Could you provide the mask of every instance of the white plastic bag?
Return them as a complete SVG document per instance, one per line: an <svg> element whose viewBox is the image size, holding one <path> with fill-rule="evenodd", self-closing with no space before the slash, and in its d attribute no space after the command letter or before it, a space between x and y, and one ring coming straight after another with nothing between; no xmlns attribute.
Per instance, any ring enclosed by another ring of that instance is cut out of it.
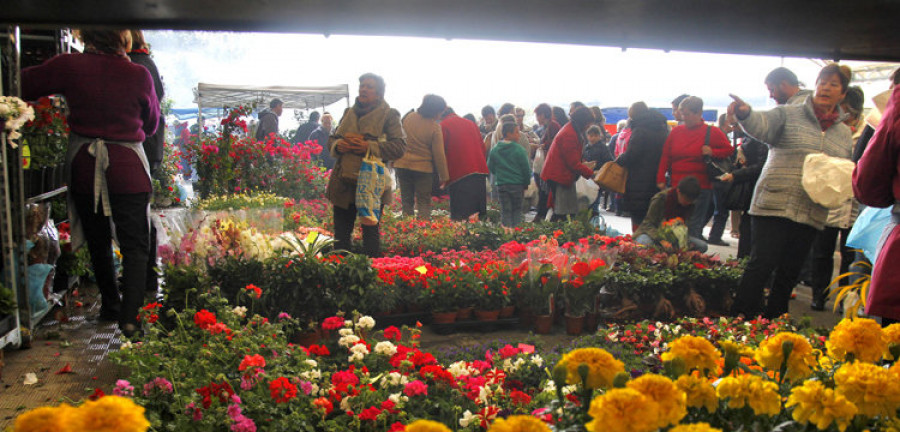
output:
<svg viewBox="0 0 900 432"><path fill-rule="evenodd" d="M581 209L588 208L591 204L595 202L599 193L599 187L595 182L580 176L575 183L576 195L578 199L579 208Z"/></svg>
<svg viewBox="0 0 900 432"><path fill-rule="evenodd" d="M812 200L825 208L834 209L844 204L853 197L852 184L852 173L855 167L854 163L847 159L832 157L822 153L814 153L806 156L803 167L802 176L802 186Z"/></svg>

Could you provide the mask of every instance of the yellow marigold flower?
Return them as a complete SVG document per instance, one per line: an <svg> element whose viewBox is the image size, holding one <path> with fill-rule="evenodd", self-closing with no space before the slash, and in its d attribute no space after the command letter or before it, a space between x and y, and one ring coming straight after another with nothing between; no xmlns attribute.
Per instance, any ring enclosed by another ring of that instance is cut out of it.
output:
<svg viewBox="0 0 900 432"><path fill-rule="evenodd" d="M809 376L812 372L812 367L816 365L816 358L814 349L806 338L798 334L787 332L780 332L764 340L756 351L755 359L761 366L773 371L779 371L784 361L784 353L783 346L785 342L791 343L793 347L787 360L786 379L796 382Z"/></svg>
<svg viewBox="0 0 900 432"><path fill-rule="evenodd" d="M63 404L57 407L42 407L36 408L22 414L16 418L14 425L14 430L18 432L58 432L73 431L70 426L72 422L78 414L76 409L67 404Z"/></svg>
<svg viewBox="0 0 900 432"><path fill-rule="evenodd" d="M670 343L666 352L662 354L662 360L667 361L677 358L682 359L685 363L687 370L697 369L701 371L708 370L715 371L718 365L718 361L722 356L710 341L700 337L687 335L679 338Z"/></svg>
<svg viewBox="0 0 900 432"><path fill-rule="evenodd" d="M719 340L718 343L722 349L725 354L732 353L740 357L754 357L754 352L753 348L730 340Z"/></svg>
<svg viewBox="0 0 900 432"><path fill-rule="evenodd" d="M144 408L136 404L129 398L111 395L103 397L95 401L88 401L78 408L80 414L70 427L74 430L98 432L145 432L150 426L144 415Z"/></svg>
<svg viewBox="0 0 900 432"><path fill-rule="evenodd" d="M705 407L708 413L712 413L716 412L718 405L718 398L716 394L716 390L709 381L698 376L688 375L682 375L675 383L678 388L685 392L686 398L687 406L696 408Z"/></svg>
<svg viewBox="0 0 900 432"><path fill-rule="evenodd" d="M564 366L567 371L567 378L566 380L568 384L578 384L582 382L582 379L578 372L578 368L581 363L586 364L590 370L586 381L587 387L592 389L603 388L608 388L612 385L615 375L620 372L624 372L624 363L616 359L605 350L598 348L580 348L563 355L557 366Z"/></svg>
<svg viewBox="0 0 900 432"><path fill-rule="evenodd" d="M443 424L438 422L427 420L416 420L406 426L405 431L408 432L452 432L449 428Z"/></svg>
<svg viewBox="0 0 900 432"><path fill-rule="evenodd" d="M888 326L882 329L883 339L886 345L884 353L884 358L888 360L895 360L893 355L890 353L890 349L891 345L900 345L900 323L896 323Z"/></svg>
<svg viewBox="0 0 900 432"><path fill-rule="evenodd" d="M600 396L593 399L588 412L594 419L586 424L587 430L593 432L650 432L658 429L658 406L652 399L638 391L630 388L615 388Z"/></svg>
<svg viewBox="0 0 900 432"><path fill-rule="evenodd" d="M845 397L857 406L861 414L871 417L875 416L894 417L898 408L900 408L900 388L897 384L897 375L882 367L873 364L861 362L854 362L843 365L834 375L837 393Z"/></svg>
<svg viewBox="0 0 900 432"><path fill-rule="evenodd" d="M492 424L488 430L488 432L551 432L551 429L542 421L532 416L524 415L514 415L504 419L498 419Z"/></svg>
<svg viewBox="0 0 900 432"><path fill-rule="evenodd" d="M625 386L640 392L658 404L659 422L657 427L662 428L673 424L677 424L687 413L686 396L685 392L680 389L668 378L660 375L652 374L647 374L628 382Z"/></svg>
<svg viewBox="0 0 900 432"><path fill-rule="evenodd" d="M712 427L707 423L696 423L692 424L685 424L676 426L670 429L669 432L722 432L722 430L717 428Z"/></svg>
<svg viewBox="0 0 900 432"><path fill-rule="evenodd" d="M744 374L736 377L727 377L722 379L717 386L717 394L721 399L727 398L729 408L740 408L749 405L756 415L765 415L773 416L779 414L781 410L781 401L778 391L778 386L773 382L765 380L754 374Z"/></svg>
<svg viewBox="0 0 900 432"><path fill-rule="evenodd" d="M812 423L820 430L825 430L834 422L840 431L844 432L853 418L857 413L857 407L845 397L826 387L819 381L810 380L801 385L793 388L785 406L794 408L792 415L793 419L799 423Z"/></svg>
<svg viewBox="0 0 900 432"><path fill-rule="evenodd" d="M858 318L851 320L845 318L838 323L832 331L826 343L826 347L829 356L840 361L846 361L848 355L852 355L854 359L872 363L880 360L887 346L883 338L883 333L880 325L872 319Z"/></svg>

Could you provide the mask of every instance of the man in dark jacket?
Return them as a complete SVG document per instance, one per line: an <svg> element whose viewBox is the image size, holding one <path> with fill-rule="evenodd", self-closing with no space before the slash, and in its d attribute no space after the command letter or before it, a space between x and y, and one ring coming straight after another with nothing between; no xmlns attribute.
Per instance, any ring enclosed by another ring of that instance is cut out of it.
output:
<svg viewBox="0 0 900 432"><path fill-rule="evenodd" d="M629 144L624 152L617 158L616 162L628 170L628 174L623 202L625 209L631 216L633 230L640 226L650 206L650 201L659 191L656 182L656 172L659 166L662 150L668 134L666 119L660 112L651 109L637 113L631 120L632 135Z"/></svg>
<svg viewBox="0 0 900 432"><path fill-rule="evenodd" d="M307 141L312 133L319 127L319 123L320 115L317 111L313 111L309 116L309 121L299 126L294 135L291 141L293 143L303 142Z"/></svg>
<svg viewBox="0 0 900 432"><path fill-rule="evenodd" d="M278 117L283 113L283 102L279 99L276 98L271 101L268 109L266 109L259 113L259 123L256 131L255 138L258 140L263 140L273 133L278 134L278 124L279 122Z"/></svg>
<svg viewBox="0 0 900 432"><path fill-rule="evenodd" d="M323 151L319 154L314 156L315 159L320 161L325 168L330 169L334 167L335 160L327 149L328 141L332 131L332 126L333 118L331 114L326 111L321 118L321 124L309 135L308 140L316 142L319 145L323 147Z"/></svg>

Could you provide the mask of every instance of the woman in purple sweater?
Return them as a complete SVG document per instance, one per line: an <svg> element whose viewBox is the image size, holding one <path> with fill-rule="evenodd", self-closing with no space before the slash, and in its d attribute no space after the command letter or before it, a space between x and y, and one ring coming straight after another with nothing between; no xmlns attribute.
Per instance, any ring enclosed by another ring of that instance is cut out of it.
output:
<svg viewBox="0 0 900 432"><path fill-rule="evenodd" d="M160 113L151 75L143 66L131 63L126 54L131 42L129 30L83 30L80 35L85 45L85 53L60 55L42 64L22 71L22 96L29 101L46 95L59 94L65 97L70 110L68 121L71 131L67 155L68 209L71 221L73 250L87 240L93 268L102 297L100 320L117 321L124 335L130 338L139 330L137 315L142 302L146 276L150 233L148 211L151 188L148 163L141 143L156 130ZM111 250L112 226L123 257L123 294L121 300L117 289Z"/></svg>

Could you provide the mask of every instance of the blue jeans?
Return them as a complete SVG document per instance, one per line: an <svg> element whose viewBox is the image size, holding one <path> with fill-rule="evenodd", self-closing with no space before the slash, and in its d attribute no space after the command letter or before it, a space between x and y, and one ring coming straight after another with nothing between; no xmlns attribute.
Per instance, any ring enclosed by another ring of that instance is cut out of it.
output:
<svg viewBox="0 0 900 432"><path fill-rule="evenodd" d="M713 193L712 189L702 189L700 194L694 204L694 208L689 221L687 221L689 236L702 239L703 228L708 220L707 215L709 207L712 203L712 199Z"/></svg>
<svg viewBox="0 0 900 432"><path fill-rule="evenodd" d="M500 185L495 188L498 192L501 211L501 221L504 226L513 227L520 225L524 221L523 209L525 185Z"/></svg>

